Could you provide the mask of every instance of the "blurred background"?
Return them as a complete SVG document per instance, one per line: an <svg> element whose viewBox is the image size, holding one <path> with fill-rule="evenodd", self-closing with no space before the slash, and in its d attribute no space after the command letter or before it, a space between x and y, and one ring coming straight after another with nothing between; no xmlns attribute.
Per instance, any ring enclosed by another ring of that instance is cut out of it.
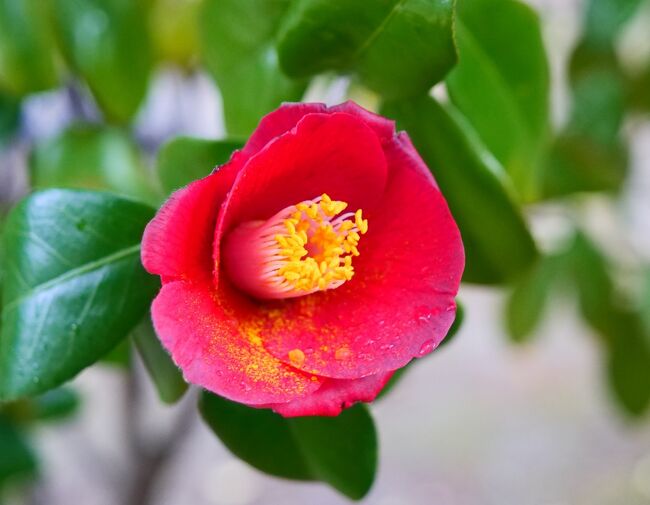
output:
<svg viewBox="0 0 650 505"><path fill-rule="evenodd" d="M637 344L628 327L648 325L650 310L650 91L650 2L629 2L629 11L593 7L626 3L570 0L529 0L539 17L550 70L550 116L554 134L548 164L564 173L548 182L549 199L524 205L525 217L544 256L532 272L502 287L463 284L459 297L464 307L464 322L451 343L410 368L391 391L372 406L380 441L380 467L374 486L363 502L372 505L650 505L650 434L647 345ZM245 136L250 129L247 118L226 127L218 64L202 67L197 60L202 34L195 26L204 3L198 0L132 0L141 10L131 23L119 26L122 34L148 30L148 47L126 40L130 70L117 83L96 58L117 58L125 48L97 37L118 9L129 10L129 2L95 2L95 8L83 10L73 1L60 2L64 41L62 52L71 69L58 76L56 59L24 59L15 64L34 67L44 84L33 91L18 77L9 79L10 60L0 61L0 207L5 210L34 187L44 187L67 176L93 187L96 170L83 171L92 164L101 171L126 174L108 185L114 190L156 203L156 186L147 177L161 145L178 134L210 139ZM8 504L167 505L344 504L347 500L322 484L292 482L266 476L232 456L197 417L192 390L176 406L161 405L137 355L132 354L133 369L126 374L119 348L108 361L84 370L66 389L42 400L40 421L24 426L4 426L0 417L0 501ZM324 74L311 81L303 100L337 103L351 97L372 109L377 97L348 77ZM11 10L38 4L0 0L0 55L9 33L18 38L24 27L10 22ZM632 340L622 351L608 341L611 323ZM605 292L615 300L613 312L597 298ZM448 100L444 82L431 92L442 101ZM29 43L49 45L49 29L43 25L42 38ZM111 103L110 96L125 88L133 94ZM574 282L565 265L582 265ZM132 123L129 131L106 124Z"/></svg>

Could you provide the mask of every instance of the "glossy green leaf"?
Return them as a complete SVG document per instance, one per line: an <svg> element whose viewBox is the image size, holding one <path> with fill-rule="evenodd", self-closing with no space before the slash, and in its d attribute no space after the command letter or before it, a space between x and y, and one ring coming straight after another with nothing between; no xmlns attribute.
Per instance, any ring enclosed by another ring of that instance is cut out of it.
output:
<svg viewBox="0 0 650 505"><path fill-rule="evenodd" d="M280 32L277 48L282 68L289 76L297 78L311 76L327 71L356 72L365 85L391 99L425 93L449 71L456 61L456 53L452 38L453 1L449 0L363 0L351 2L347 0L298 0L293 3Z"/></svg>
<svg viewBox="0 0 650 505"><path fill-rule="evenodd" d="M335 417L320 417L314 416L295 418L289 420L293 433L312 472L318 479L325 482L352 499L359 500L367 494L374 480L377 464L377 436L373 420L364 404L357 404Z"/></svg>
<svg viewBox="0 0 650 505"><path fill-rule="evenodd" d="M144 315L158 287L157 280L145 272L140 263L140 241L145 226L154 214L153 208L106 193L70 190L46 190L29 196L14 208L7 220L3 235L6 271L3 287L2 326L0 340L0 398L6 400L40 393L59 385L102 357L124 338Z"/></svg>
<svg viewBox="0 0 650 505"><path fill-rule="evenodd" d="M540 156L547 139L549 106L549 72L538 17L530 7L516 0L458 0L455 38L459 52L459 62L445 81L452 101L469 120L487 147L506 168L524 199L534 198L538 190Z"/></svg>
<svg viewBox="0 0 650 505"><path fill-rule="evenodd" d="M35 456L31 448L23 436L11 422L2 415L0 415L0 488L11 479L26 477L35 473L37 465Z"/></svg>
<svg viewBox="0 0 650 505"><path fill-rule="evenodd" d="M234 140L210 140L186 137L178 137L171 140L162 146L158 154L157 167L158 173L163 189L167 194L188 184L193 181L209 175L215 167L228 161L232 153L243 146L243 142Z"/></svg>
<svg viewBox="0 0 650 505"><path fill-rule="evenodd" d="M564 255L559 255L541 257L536 265L516 282L507 300L506 309L506 326L510 337L513 342L522 343L529 341L540 322L555 283L564 272L566 260Z"/></svg>
<svg viewBox="0 0 650 505"><path fill-rule="evenodd" d="M530 266L537 256L536 248L522 216L497 171L498 165L473 139L471 132L457 115L444 109L431 97L422 97L415 100L387 103L383 109L385 114L397 120L398 128L407 130L418 151L432 171L448 203L462 234L466 256L465 281L490 284L503 282L516 277Z"/></svg>
<svg viewBox="0 0 650 505"><path fill-rule="evenodd" d="M151 177L146 170L137 147L125 132L115 128L78 125L72 127L55 137L36 145L30 159L31 180L33 187L38 189L52 187L90 189L108 189L120 194L156 204L161 197L155 189Z"/></svg>
<svg viewBox="0 0 650 505"><path fill-rule="evenodd" d="M57 36L63 53L71 67L83 76L106 117L110 120L123 123L129 121L137 111L147 91L149 76L154 62L147 29L145 12L141 2L120 0L58 0L53 10Z"/></svg>
<svg viewBox="0 0 650 505"><path fill-rule="evenodd" d="M376 433L372 419L364 405L358 405L346 410L337 417L305 417L286 419L266 409L255 409L234 403L206 392L201 396L200 409L204 420L234 454L261 471L273 475L300 480L319 480L327 483L352 499L360 499L366 494L372 484L376 470L377 448Z"/></svg>
<svg viewBox="0 0 650 505"><path fill-rule="evenodd" d="M55 87L58 83L58 78L53 49L52 38L47 20L49 2L44 2L40 0L0 0L0 88L5 90L15 95L22 95Z"/></svg>
<svg viewBox="0 0 650 505"><path fill-rule="evenodd" d="M132 338L147 370L155 386L161 401L168 404L174 403L180 399L188 388L187 384L184 380L182 374L160 342L156 335L148 314L133 331Z"/></svg>
<svg viewBox="0 0 650 505"><path fill-rule="evenodd" d="M267 474L298 480L311 480L315 478L310 470L304 455L294 435L289 421L268 409L256 409L226 400L218 396L205 392L201 396L199 408L204 420L231 452L247 463Z"/></svg>
<svg viewBox="0 0 650 505"><path fill-rule="evenodd" d="M231 135L248 136L257 125L261 117L277 107L284 101L299 101L306 87L304 82L290 80L280 72L273 44L278 26L289 4L289 0L205 0L199 12L200 41L204 63L218 84L223 100L224 112L227 129Z"/></svg>

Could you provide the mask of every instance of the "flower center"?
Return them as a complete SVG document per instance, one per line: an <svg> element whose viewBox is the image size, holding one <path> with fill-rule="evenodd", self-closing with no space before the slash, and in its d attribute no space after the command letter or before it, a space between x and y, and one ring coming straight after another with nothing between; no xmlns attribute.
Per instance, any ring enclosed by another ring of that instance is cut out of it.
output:
<svg viewBox="0 0 650 505"><path fill-rule="evenodd" d="M358 247L360 236L368 231L368 221L362 217L362 210L343 213L348 204L341 201L332 200L326 193L319 197L286 207L266 221L252 221L244 223L231 232L225 240L223 255L225 267L232 281L241 289L258 298L285 298L301 296L318 291L337 288L354 276L353 257L359 255Z"/></svg>

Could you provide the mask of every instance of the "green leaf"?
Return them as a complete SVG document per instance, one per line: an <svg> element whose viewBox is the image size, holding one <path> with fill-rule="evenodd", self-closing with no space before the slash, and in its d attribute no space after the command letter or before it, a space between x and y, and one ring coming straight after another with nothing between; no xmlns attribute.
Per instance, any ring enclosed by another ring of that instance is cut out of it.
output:
<svg viewBox="0 0 650 505"><path fill-rule="evenodd" d="M359 403L335 417L320 417L314 416L289 419L294 435L314 476L327 483L353 500L359 500L365 496L373 484L377 465L377 436L373 421L366 407Z"/></svg>
<svg viewBox="0 0 650 505"><path fill-rule="evenodd" d="M214 395L204 392L201 398L200 409L204 420L230 450L241 459L264 472L273 475L299 480L318 480L326 482L350 498L359 500L368 492L373 481L376 469L377 447L376 433L372 419L364 405L358 405L346 410L337 417L306 417L286 419L269 410L255 409L231 402Z"/></svg>
<svg viewBox="0 0 650 505"><path fill-rule="evenodd" d="M112 349L107 353L103 355L99 362L103 365L114 367L118 369L126 370L130 367L132 350L129 339L125 339L120 342Z"/></svg>
<svg viewBox="0 0 650 505"><path fill-rule="evenodd" d="M585 14L584 30L583 37L592 45L607 46L618 36L626 22L633 16L641 3L641 0L590 0L587 4Z"/></svg>
<svg viewBox="0 0 650 505"><path fill-rule="evenodd" d="M630 415L637 417L647 412L650 407L650 337L644 326L641 314L631 308L617 291L609 271L610 267L606 259L592 242L583 233L578 233L570 252L582 314L591 327L598 332L604 349L607 353L607 370L609 383L620 406Z"/></svg>
<svg viewBox="0 0 650 505"><path fill-rule="evenodd" d="M57 136L37 145L32 153L30 161L31 180L33 187L39 189L51 187L90 189L108 189L122 195L139 199L151 203L158 203L161 197L155 190L151 178L146 170L137 147L126 133L116 128L85 125L75 125Z"/></svg>
<svg viewBox="0 0 650 505"><path fill-rule="evenodd" d="M646 413L650 406L650 343L642 333L621 331L619 335L611 341L607 362L608 379L613 392L621 407L631 416L638 417Z"/></svg>
<svg viewBox="0 0 650 505"><path fill-rule="evenodd" d="M432 171L448 203L462 234L466 256L465 281L489 284L499 283L515 278L533 263L537 255L536 248L519 209L498 174L498 164L473 140L471 132L457 115L444 109L431 97L423 97L414 100L388 103L383 108L385 114L397 120L398 127L407 130L418 151Z"/></svg>
<svg viewBox="0 0 650 505"><path fill-rule="evenodd" d="M257 125L261 117L277 107L284 101L298 101L304 92L306 83L289 79L280 72L276 54L273 47L276 30L289 4L289 0L205 0L199 12L200 41L204 63L217 82L222 96L227 130L232 135L247 137Z"/></svg>
<svg viewBox="0 0 650 505"><path fill-rule="evenodd" d="M626 83L626 91L628 106L634 110L641 113L650 114L650 62L648 62L644 68L639 72L629 77Z"/></svg>
<svg viewBox="0 0 650 505"><path fill-rule="evenodd" d="M152 4L150 10L150 24L153 42L158 58L164 61L170 61L190 70L196 63L199 51L199 45L197 29L198 23L198 12L202 0L155 0Z"/></svg>
<svg viewBox="0 0 650 505"><path fill-rule="evenodd" d="M506 309L506 325L511 340L516 343L523 343L529 341L542 318L552 288L566 270L565 266L566 260L563 254L541 257L536 265L516 282L507 300Z"/></svg>
<svg viewBox="0 0 650 505"><path fill-rule="evenodd" d="M542 193L544 198L555 198L582 192L595 192L599 191L614 192L618 191L625 181L628 171L628 154L625 146L619 140L607 145L603 145L586 134L565 132L559 135L555 140L544 163L543 186Z"/></svg>
<svg viewBox="0 0 650 505"><path fill-rule="evenodd" d="M20 119L20 104L16 99L0 92L0 153L5 144L18 128Z"/></svg>
<svg viewBox="0 0 650 505"><path fill-rule="evenodd" d="M239 149L243 146L243 142L235 140L209 140L186 137L176 137L162 146L158 154L157 166L158 174L165 193L167 194L188 184L193 181L209 175L215 167L227 162L234 150Z"/></svg>
<svg viewBox="0 0 650 505"><path fill-rule="evenodd" d="M78 394L72 389L68 387L61 387L49 391L32 399L31 401L33 416L35 419L43 421L51 421L64 419L72 415L77 411L80 402Z"/></svg>
<svg viewBox="0 0 650 505"><path fill-rule="evenodd" d="M458 0L455 38L459 52L459 63L448 76L446 83L452 101L469 120L487 147L506 168L524 199L531 199L536 196L539 179L539 161L547 138L549 105L549 72L538 17L530 7L516 0Z"/></svg>
<svg viewBox="0 0 650 505"><path fill-rule="evenodd" d="M55 26L61 49L71 67L83 76L108 120L124 123L129 121L137 111L147 91L149 77L153 64L153 58L149 40L145 13L142 2L118 0L57 0L54 12Z"/></svg>
<svg viewBox="0 0 650 505"><path fill-rule="evenodd" d="M0 489L11 479L27 477L30 476L36 472L37 464L35 456L31 448L23 436L11 422L1 414L0 416Z"/></svg>
<svg viewBox="0 0 650 505"><path fill-rule="evenodd" d="M232 402L203 391L199 406L203 419L233 454L262 472L272 475L297 480L313 480L315 477L310 470L304 455L294 435L289 421L268 409L256 409Z"/></svg>
<svg viewBox="0 0 650 505"><path fill-rule="evenodd" d="M640 311L641 309L641 316L646 329L646 333L650 336L650 267L646 267L644 275L644 285L642 293Z"/></svg>
<svg viewBox="0 0 650 505"><path fill-rule="evenodd" d="M298 0L293 3L280 32L277 48L282 69L290 76L295 78L311 76L327 71L357 72L364 85L390 99L411 96L425 93L449 71L456 62L456 54L452 38L453 1L447 0L363 0L352 2L345 0Z"/></svg>
<svg viewBox="0 0 650 505"><path fill-rule="evenodd" d="M47 20L48 3L41 0L0 0L0 88L18 96L48 89L54 87L58 84L58 75L55 63L55 58L52 48L52 39Z"/></svg>
<svg viewBox="0 0 650 505"><path fill-rule="evenodd" d="M147 315L132 333L132 338L161 399L164 403L172 404L178 401L183 395L188 387L178 367L174 364L166 350L162 346L156 335L149 316Z"/></svg>
<svg viewBox="0 0 650 505"><path fill-rule="evenodd" d="M106 193L69 190L48 190L31 195L14 208L7 220L3 236L5 252L6 272L3 288L2 331L0 338L0 398L7 400L40 393L59 385L99 359L123 339L144 315L158 287L157 280L145 272L140 263L140 240L145 226L154 214L153 208Z"/></svg>

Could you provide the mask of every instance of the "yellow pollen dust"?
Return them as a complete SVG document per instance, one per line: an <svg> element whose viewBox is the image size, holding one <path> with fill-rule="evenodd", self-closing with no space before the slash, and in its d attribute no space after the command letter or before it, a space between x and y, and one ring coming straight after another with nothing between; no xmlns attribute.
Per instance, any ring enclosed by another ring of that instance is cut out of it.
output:
<svg viewBox="0 0 650 505"><path fill-rule="evenodd" d="M288 356L290 361L294 366L299 367L303 364L305 360L305 356L302 350L298 349L294 349L288 352Z"/></svg>
<svg viewBox="0 0 650 505"><path fill-rule="evenodd" d="M353 278L354 272L351 259L360 254L358 248L360 237L368 231L368 221L363 218L361 208L354 213L349 212L337 217L347 208L347 203L331 199L326 193L312 201L306 201L295 205L295 209L289 217L283 220L284 233L279 233L274 236L277 247L277 253L282 259L282 265L276 272L293 291L310 292L334 288Z"/></svg>

